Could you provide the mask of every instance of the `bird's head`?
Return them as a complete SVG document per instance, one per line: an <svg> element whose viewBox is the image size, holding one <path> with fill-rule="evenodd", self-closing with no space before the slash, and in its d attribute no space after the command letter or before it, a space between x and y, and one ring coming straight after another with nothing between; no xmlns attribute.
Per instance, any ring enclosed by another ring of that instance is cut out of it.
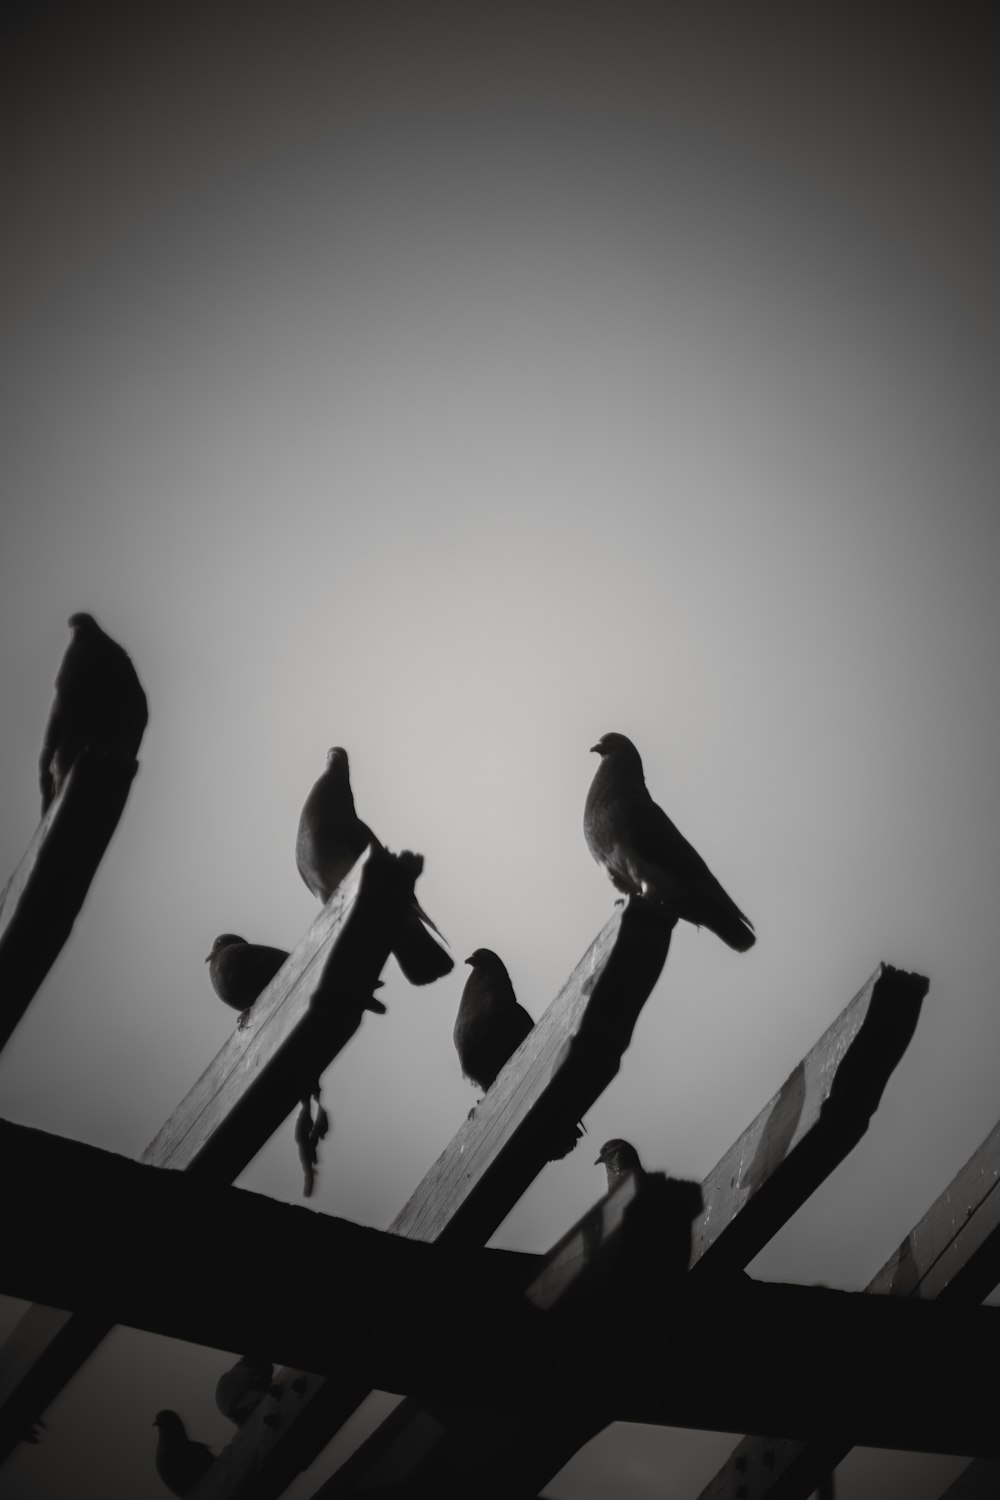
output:
<svg viewBox="0 0 1000 1500"><path fill-rule="evenodd" d="M479 947L464 962L474 968L479 967L502 966L502 962L499 957L494 951L484 947Z"/></svg>
<svg viewBox="0 0 1000 1500"><path fill-rule="evenodd" d="M232 933L224 933L215 938L210 952L204 962L209 962L225 948L234 944L243 944L247 941L240 936Z"/></svg>
<svg viewBox="0 0 1000 1500"><path fill-rule="evenodd" d="M170 1409L164 1409L157 1412L151 1424L167 1434L184 1434L183 1422L177 1413Z"/></svg>
<svg viewBox="0 0 1000 1500"><path fill-rule="evenodd" d="M76 612L68 620L68 626L75 631L86 633L98 633L100 628L93 616L86 612Z"/></svg>
<svg viewBox="0 0 1000 1500"><path fill-rule="evenodd" d="M344 748L337 746L328 749L326 760L328 770L338 770L347 776L349 769L348 753Z"/></svg>
<svg viewBox="0 0 1000 1500"><path fill-rule="evenodd" d="M603 1144L594 1165L604 1164L610 1173L620 1174L630 1170L642 1171L637 1151L629 1142L621 1138L612 1138Z"/></svg>
<svg viewBox="0 0 1000 1500"><path fill-rule="evenodd" d="M598 753L601 757L610 756L621 758L633 758L636 762L640 761L637 749L627 736L613 731L602 736L597 743L590 747L592 753Z"/></svg>

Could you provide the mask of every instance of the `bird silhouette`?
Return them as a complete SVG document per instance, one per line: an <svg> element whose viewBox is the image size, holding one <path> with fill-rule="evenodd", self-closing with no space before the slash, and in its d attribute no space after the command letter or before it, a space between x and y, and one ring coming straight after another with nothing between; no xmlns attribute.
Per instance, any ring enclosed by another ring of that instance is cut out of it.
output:
<svg viewBox="0 0 1000 1500"><path fill-rule="evenodd" d="M608 733L590 748L602 757L587 795L584 814L584 833L590 852L620 892L640 899L672 922L679 918L709 929L736 951L747 951L756 940L752 923L735 904L696 851L654 801L646 788L640 756L632 742L622 734Z"/></svg>
<svg viewBox="0 0 1000 1500"><path fill-rule="evenodd" d="M205 961L209 964L209 977L216 994L227 1005L240 1012L238 1028L243 1029L247 1022L250 1009L255 1001L288 959L289 954L284 950L264 945L252 944L236 934L224 933L215 938L210 952Z"/></svg>
<svg viewBox="0 0 1000 1500"><path fill-rule="evenodd" d="M348 754L342 747L334 747L328 752L326 769L313 786L301 811L296 842L296 865L307 886L324 904L369 844L384 847L356 812L350 781ZM396 933L392 950L406 978L416 985L427 984L451 971L454 962L429 931L442 935L414 898Z"/></svg>
<svg viewBox="0 0 1000 1500"><path fill-rule="evenodd" d="M245 1354L219 1377L215 1392L216 1406L223 1415L239 1427L243 1425L266 1397L279 1395L281 1387L274 1382L274 1369L271 1360L258 1356Z"/></svg>
<svg viewBox="0 0 1000 1500"><path fill-rule="evenodd" d="M534 1023L529 1013L517 1000L506 966L492 949L478 947L466 960L472 970L465 982L453 1031L453 1038L463 1075L485 1092L489 1089L505 1063L532 1030ZM560 1159L569 1153L583 1133L583 1125L578 1125L564 1135L560 1133L553 1141L549 1159Z"/></svg>
<svg viewBox="0 0 1000 1500"><path fill-rule="evenodd" d="M182 1419L174 1410L164 1409L156 1414L152 1425L159 1429L154 1462L157 1472L171 1493L184 1498L191 1493L214 1461L214 1455L206 1445L188 1438Z"/></svg>
<svg viewBox="0 0 1000 1500"><path fill-rule="evenodd" d="M149 717L146 696L127 652L102 630L90 613L76 613L67 621L73 633L56 675L54 695L38 763L43 815L59 792L81 750L88 745L109 748L134 760Z"/></svg>
<svg viewBox="0 0 1000 1500"><path fill-rule="evenodd" d="M612 1190L631 1173L641 1178L646 1176L635 1147L622 1138L612 1138L603 1144L594 1165L603 1164L606 1170L608 1191Z"/></svg>

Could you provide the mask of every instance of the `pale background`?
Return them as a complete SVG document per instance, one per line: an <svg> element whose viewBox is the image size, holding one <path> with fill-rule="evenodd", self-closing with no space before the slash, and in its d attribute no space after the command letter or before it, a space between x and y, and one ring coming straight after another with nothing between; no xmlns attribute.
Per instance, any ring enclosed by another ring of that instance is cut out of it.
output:
<svg viewBox="0 0 1000 1500"><path fill-rule="evenodd" d="M479 944L502 953L522 1002L539 1015L608 916L615 893L586 852L580 821L598 735L619 729L640 746L652 790L757 925L759 944L744 957L683 926L616 1081L586 1118L590 1133L569 1160L547 1167L494 1242L545 1250L604 1190L593 1156L610 1134L633 1139L647 1166L701 1179L882 959L932 978L917 1034L862 1145L752 1267L759 1276L861 1288L985 1136L1000 1114L995 964L998 876L997 520L997 31L985 5L920 10L649 5L505 8L371 5L219 12L24 8L3 49L2 562L0 836L11 869L38 821L36 759L70 612L86 608L131 652L152 703L139 778L74 935L0 1060L0 1114L130 1155L138 1154L223 1042L234 1016L213 998L203 959L219 930L290 948L317 912L292 859L297 814L331 744L348 746L359 810L389 846L425 853L418 893L461 959ZM387 1018L372 1018L323 1080L333 1120L314 1207L384 1227L460 1124L474 1097L452 1053L451 1028L466 969L418 992L387 966ZM230 1357L117 1330L49 1412L45 1442L21 1449L0 1474L4 1497L158 1496L151 1416L167 1405L217 1449L234 1430L214 1411L214 1381ZM621 1427L599 1439L549 1486L555 1498L693 1496L732 1446L728 1436ZM838 1497L936 1496L960 1461L855 1453L838 1475ZM290 1121L240 1182L301 1202ZM345 1451L341 1443L293 1491L303 1500Z"/></svg>

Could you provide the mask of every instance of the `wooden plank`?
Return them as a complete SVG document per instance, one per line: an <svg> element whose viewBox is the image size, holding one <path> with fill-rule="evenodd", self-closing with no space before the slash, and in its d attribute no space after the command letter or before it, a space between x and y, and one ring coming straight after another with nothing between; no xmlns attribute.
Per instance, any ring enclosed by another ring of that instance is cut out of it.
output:
<svg viewBox="0 0 1000 1500"><path fill-rule="evenodd" d="M362 855L281 970L254 1005L246 1029L234 1033L142 1156L146 1163L190 1170L201 1180L218 1184L230 1182L251 1160L357 1028L389 952L396 922L400 919L422 864L420 855L368 850ZM92 1322L73 1328L73 1315L38 1304L29 1309L0 1349L0 1458L6 1455L29 1421L36 1418L109 1329Z"/></svg>
<svg viewBox="0 0 1000 1500"><path fill-rule="evenodd" d="M866 1291L881 1295L971 1305L980 1302L1000 1280L1000 1122L871 1281ZM818 1474L839 1464L858 1439L840 1432L821 1442L779 1441L761 1437L744 1437L704 1491L699 1500L727 1500L738 1495L745 1500L806 1500L816 1486Z"/></svg>
<svg viewBox="0 0 1000 1500"><path fill-rule="evenodd" d="M713 1280L750 1260L862 1137L890 1075L913 1035L928 981L883 963L701 1185L703 1207L692 1228L691 1281ZM504 1481L513 1492L521 1482L543 1486L581 1444L613 1418L610 1402L575 1389L558 1420L537 1421L532 1432L519 1428L516 1470L504 1471ZM377 1431L366 1444L367 1462L377 1472L379 1437ZM460 1450L464 1443L462 1417L453 1421L450 1441ZM413 1431L419 1434L422 1418L408 1402ZM360 1479L360 1465L350 1471ZM422 1203L420 1189L412 1202ZM366 1470L363 1488L371 1481Z"/></svg>
<svg viewBox="0 0 1000 1500"><path fill-rule="evenodd" d="M392 1232L456 1249L483 1245L547 1162L551 1139L583 1116L617 1072L639 1013L664 966L671 931L634 905L617 908L546 1011L391 1225ZM318 1454L371 1388L356 1380L319 1381L302 1371L287 1371L275 1427L253 1416L227 1451L227 1466L215 1465L195 1491L192 1500L218 1500L234 1496L273 1500Z"/></svg>
<svg viewBox="0 0 1000 1500"><path fill-rule="evenodd" d="M42 819L26 851L0 895L0 1049L7 1042L69 936L122 813L138 767L137 762L88 748L80 753L60 791Z"/></svg>
<svg viewBox="0 0 1000 1500"><path fill-rule="evenodd" d="M37 1299L116 1323L235 1352L256 1349L274 1360L329 1375L350 1366L380 1389L405 1392L468 1381L468 1338L495 1346L494 1366L478 1378L491 1379L505 1366L511 1374L533 1355L544 1303L524 1298L520 1290L539 1258L482 1250L456 1258L444 1250L230 1187L204 1183L191 1174L147 1166L86 1145L0 1120L0 1198L17 1206L17 1233L0 1239L0 1289L11 1295ZM261 1275L261 1267L281 1266L290 1246L294 1246L295 1276ZM576 1249L585 1263L597 1252L590 1242ZM572 1264L578 1280L584 1264Z"/></svg>
<svg viewBox="0 0 1000 1500"><path fill-rule="evenodd" d="M524 1473L520 1453L521 1435L540 1427L555 1434L561 1451L554 1468L566 1461L566 1391L580 1386L580 1371L591 1367L595 1342L609 1319L640 1327L645 1291L654 1280L676 1286L684 1275L691 1251L691 1222L702 1206L698 1185L648 1173L644 1178L630 1176L617 1185L549 1252L525 1291L525 1299L544 1314L538 1348L505 1379L494 1366L495 1345L481 1363L491 1377L486 1393L474 1378L458 1388L404 1402L316 1494L324 1500L356 1491L403 1490L427 1494L453 1490L479 1495L535 1494L546 1476Z"/></svg>

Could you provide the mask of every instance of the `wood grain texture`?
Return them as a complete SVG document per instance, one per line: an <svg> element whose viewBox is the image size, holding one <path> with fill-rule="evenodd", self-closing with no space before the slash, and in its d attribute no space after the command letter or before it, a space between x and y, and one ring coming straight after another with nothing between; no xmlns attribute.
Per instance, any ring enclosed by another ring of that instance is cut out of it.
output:
<svg viewBox="0 0 1000 1500"><path fill-rule="evenodd" d="M867 1293L896 1298L942 1299L947 1305L976 1305L1000 1282L1000 1127L999 1123L867 1286ZM744 1437L707 1487L699 1500L726 1500L742 1492L742 1500L805 1500L815 1487L817 1474L840 1463L858 1439L840 1432L821 1443L777 1441L756 1437Z"/></svg>
<svg viewBox="0 0 1000 1500"><path fill-rule="evenodd" d="M68 938L122 814L138 766L136 762L86 748L77 758L67 779L41 821L28 847L0 895L0 1049L5 1045Z"/></svg>
<svg viewBox="0 0 1000 1500"><path fill-rule="evenodd" d="M413 884L422 863L420 855L368 851L360 858L285 965L253 1007L249 1027L233 1034L145 1151L144 1162L191 1170L202 1182L231 1183L293 1109L317 1077L357 1029L375 983L389 953L395 926L413 893ZM8 1453L29 1421L38 1416L106 1333L111 1324L77 1319L65 1312L38 1304L28 1310L0 1349L0 1457Z"/></svg>
<svg viewBox="0 0 1000 1500"><path fill-rule="evenodd" d="M549 1140L579 1120L616 1074L640 1012L662 970L672 931L640 910L627 907L617 909L529 1035L390 1226L392 1232L455 1250L482 1246L547 1162ZM255 1414L196 1490L191 1500L274 1500L295 1475L310 1463L371 1389L356 1379L320 1382L290 1370L279 1407L277 1427L267 1426Z"/></svg>

